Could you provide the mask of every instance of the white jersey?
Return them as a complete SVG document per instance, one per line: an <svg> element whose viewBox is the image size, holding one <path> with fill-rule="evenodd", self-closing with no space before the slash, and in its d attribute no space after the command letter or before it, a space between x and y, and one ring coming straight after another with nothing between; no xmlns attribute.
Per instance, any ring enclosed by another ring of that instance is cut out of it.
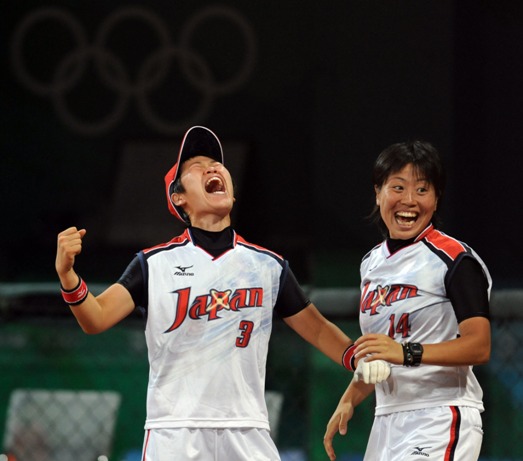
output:
<svg viewBox="0 0 523 461"><path fill-rule="evenodd" d="M279 256L267 250L248 243L235 233L233 248L216 258L192 243L190 231L186 231L168 243L142 252L143 270L146 275L148 296L148 311L145 331L150 367L147 401L146 429L187 427L210 428L248 427L269 429L268 416L264 396L266 362L274 308L286 262Z"/></svg>
<svg viewBox="0 0 523 461"><path fill-rule="evenodd" d="M361 266L360 326L363 333L378 333L387 334L398 342L418 342L424 344L438 343L456 338L459 334L458 324L453 307L446 293L445 283L446 277L458 261L465 257L473 257L481 264L488 280L490 292L491 278L483 262L471 248L435 229L430 225L414 242L391 254L385 242L377 246L364 257ZM390 378L376 386L376 416L394 412L439 406L468 406L483 410L482 390L470 366L443 367L423 364L418 367L407 367L392 364Z"/></svg>

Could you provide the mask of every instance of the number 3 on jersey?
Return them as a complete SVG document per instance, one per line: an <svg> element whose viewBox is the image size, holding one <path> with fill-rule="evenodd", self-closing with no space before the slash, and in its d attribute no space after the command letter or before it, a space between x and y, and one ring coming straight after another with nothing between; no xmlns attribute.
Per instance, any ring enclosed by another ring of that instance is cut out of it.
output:
<svg viewBox="0 0 523 461"><path fill-rule="evenodd" d="M240 336L236 338L236 347L244 348L248 346L254 326L254 323L251 321L240 321L239 328L241 332Z"/></svg>

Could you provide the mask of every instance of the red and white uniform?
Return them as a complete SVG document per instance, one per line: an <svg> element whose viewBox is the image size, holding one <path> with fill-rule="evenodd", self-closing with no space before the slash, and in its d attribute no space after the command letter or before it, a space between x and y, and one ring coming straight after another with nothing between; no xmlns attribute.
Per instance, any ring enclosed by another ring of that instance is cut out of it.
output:
<svg viewBox="0 0 523 461"><path fill-rule="evenodd" d="M360 326L363 333L378 333L387 334L398 342L418 342L424 344L439 343L454 339L459 335L458 322L455 311L447 295L446 287L453 269L462 258L473 258L479 262L487 278L490 292L491 279L485 264L472 249L463 243L435 229L431 225L410 244L391 254L385 241L377 246L364 257L361 266L361 285ZM470 366L445 367L422 364L418 367L391 366L391 374L387 380L376 385L376 415L385 415L395 412L442 406L467 406L483 411L482 390Z"/></svg>
<svg viewBox="0 0 523 461"><path fill-rule="evenodd" d="M147 401L147 416L145 428L230 428L245 427L269 429L268 418L264 395L266 361L274 308L287 262L276 254L251 244L235 234L233 248L216 258L192 242L190 231L186 230L183 234L170 242L140 253L146 275L148 299L147 322L145 331L150 367Z"/></svg>

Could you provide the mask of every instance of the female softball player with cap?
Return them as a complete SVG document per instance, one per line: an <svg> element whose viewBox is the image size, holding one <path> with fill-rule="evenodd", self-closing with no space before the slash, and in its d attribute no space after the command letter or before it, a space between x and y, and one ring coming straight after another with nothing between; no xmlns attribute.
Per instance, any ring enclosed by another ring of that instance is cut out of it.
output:
<svg viewBox="0 0 523 461"><path fill-rule="evenodd" d="M364 256L361 265L360 325L364 335L356 341L356 357L372 354L367 360L384 359L392 364L389 378L375 385L351 381L327 427L324 442L325 448L331 460L336 459L332 441L336 432L345 433L356 406L375 390L376 398L375 418L365 456L365 461L398 461L426 459L442 461L477 461L482 441L482 390L472 370L473 365L488 362L490 355L489 297L491 288L491 279L485 264L469 246L437 230L439 219L436 212L444 190L444 170L437 150L428 142L415 141L395 144L384 150L376 160L373 177L375 186L376 204L373 214L386 239Z"/></svg>
<svg viewBox="0 0 523 461"><path fill-rule="evenodd" d="M150 367L147 400L143 461L202 460L208 461L279 460L279 455L269 433L268 415L264 397L266 360L274 310L297 333L333 360L358 373L365 382L377 382L388 377L389 367L385 361L366 362L355 359L353 343L340 329L323 317L302 291L286 260L271 251L246 241L232 229L230 214L235 200L232 178L224 165L222 146L215 134L205 127L195 126L185 134L176 162L164 178L169 211L188 226L184 232L170 241L139 252L118 281L97 297L90 294L87 285L73 269L76 256L80 253L86 230L73 227L59 233L56 266L64 299L70 306L82 329L88 333L99 333L113 326L139 307L147 318L145 332Z"/></svg>

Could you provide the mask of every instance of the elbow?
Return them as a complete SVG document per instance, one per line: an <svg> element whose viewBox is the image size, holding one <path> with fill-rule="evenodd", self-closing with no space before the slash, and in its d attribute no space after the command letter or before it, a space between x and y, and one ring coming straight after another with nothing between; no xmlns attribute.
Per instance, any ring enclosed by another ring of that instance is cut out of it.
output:
<svg viewBox="0 0 523 461"><path fill-rule="evenodd" d="M480 365L487 364L490 360L490 350L489 352L480 358L478 365Z"/></svg>
<svg viewBox="0 0 523 461"><path fill-rule="evenodd" d="M486 364L490 361L491 353L491 348L489 347L481 351L480 352L476 358L474 365L481 365Z"/></svg>
<svg viewBox="0 0 523 461"><path fill-rule="evenodd" d="M88 335L95 335L103 332L104 330L97 327L95 325L83 324L79 323L81 324L79 324L83 332Z"/></svg>
<svg viewBox="0 0 523 461"><path fill-rule="evenodd" d="M86 328L82 327L82 330L85 334L90 335L95 335L101 332L93 328Z"/></svg>

